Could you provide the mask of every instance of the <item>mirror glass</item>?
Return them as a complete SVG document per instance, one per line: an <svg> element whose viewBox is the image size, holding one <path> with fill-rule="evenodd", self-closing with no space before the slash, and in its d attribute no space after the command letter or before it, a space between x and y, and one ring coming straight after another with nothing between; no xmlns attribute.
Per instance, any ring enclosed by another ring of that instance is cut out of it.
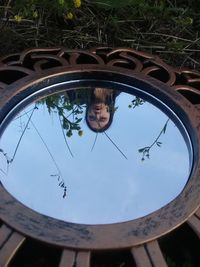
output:
<svg viewBox="0 0 200 267"><path fill-rule="evenodd" d="M3 133L0 142L0 179L5 189L26 206L42 214L69 222L85 224L108 224L129 221L146 215L161 208L180 194L187 182L190 172L190 161L187 146L181 133L172 120L157 107L137 96L115 90L100 88L81 88L67 91L62 91L42 97L22 110L11 121Z"/></svg>

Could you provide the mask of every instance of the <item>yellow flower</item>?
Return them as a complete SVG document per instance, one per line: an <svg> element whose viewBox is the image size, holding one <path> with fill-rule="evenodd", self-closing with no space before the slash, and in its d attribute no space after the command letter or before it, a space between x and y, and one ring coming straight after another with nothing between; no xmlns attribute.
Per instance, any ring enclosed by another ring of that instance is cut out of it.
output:
<svg viewBox="0 0 200 267"><path fill-rule="evenodd" d="M193 23L193 18L189 17L187 17L183 20L183 24L188 25L192 25Z"/></svg>
<svg viewBox="0 0 200 267"><path fill-rule="evenodd" d="M32 15L34 17L32 18L37 18L38 16L38 12L36 11L34 11Z"/></svg>
<svg viewBox="0 0 200 267"><path fill-rule="evenodd" d="M14 18L16 22L20 23L22 20L22 16L19 15L15 15Z"/></svg>
<svg viewBox="0 0 200 267"><path fill-rule="evenodd" d="M61 6L63 6L65 4L65 0L60 0L58 1Z"/></svg>
<svg viewBox="0 0 200 267"><path fill-rule="evenodd" d="M78 134L80 137L83 136L83 132L84 131L80 130L79 129Z"/></svg>
<svg viewBox="0 0 200 267"><path fill-rule="evenodd" d="M64 19L72 20L74 16L72 12L68 12L64 17L66 18Z"/></svg>
<svg viewBox="0 0 200 267"><path fill-rule="evenodd" d="M81 5L81 0L73 0L75 8L79 8Z"/></svg>

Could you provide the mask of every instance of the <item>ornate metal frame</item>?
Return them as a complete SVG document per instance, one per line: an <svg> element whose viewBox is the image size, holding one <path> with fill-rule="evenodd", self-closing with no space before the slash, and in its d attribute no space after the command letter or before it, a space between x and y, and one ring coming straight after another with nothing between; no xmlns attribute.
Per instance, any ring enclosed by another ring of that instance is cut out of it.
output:
<svg viewBox="0 0 200 267"><path fill-rule="evenodd" d="M6 266L17 250L28 236L32 238L57 246L63 247L63 253L59 267L72 266L76 261L76 267L90 266L90 252L97 250L126 249L130 250L138 267L167 266L159 247L157 239L187 221L194 231L200 236L200 166L199 158L200 152L200 73L186 69L176 69L164 63L159 57L150 55L146 53L124 48L113 49L109 48L99 48L86 51L78 50L69 50L65 48L51 48L43 49L38 48L27 50L21 53L8 56L0 59L0 122L5 121L10 110L24 99L45 87L50 91L58 85L65 82L65 89L73 85L79 86L88 83L115 86L123 86L125 91L131 92L130 86L134 86L149 94L153 103L157 98L168 106L182 121L190 135L193 147L194 163L190 179L183 191L177 198L161 209L142 218L123 223L104 225L82 225L63 222L37 213L27 208L16 200L0 185L0 218L3 223L0 229L0 266Z"/></svg>

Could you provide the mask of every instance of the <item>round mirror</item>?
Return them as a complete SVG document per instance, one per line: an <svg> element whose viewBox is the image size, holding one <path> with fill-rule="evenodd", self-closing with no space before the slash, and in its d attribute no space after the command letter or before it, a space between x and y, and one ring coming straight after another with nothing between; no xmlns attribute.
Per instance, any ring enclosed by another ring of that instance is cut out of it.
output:
<svg viewBox="0 0 200 267"><path fill-rule="evenodd" d="M155 211L166 205L179 195L185 186L189 178L192 164L191 154L188 150L189 137L182 123L176 118L180 127L162 111L162 104L158 107L148 101L148 97L143 99L136 95L130 94L113 89L87 87L58 91L38 97L36 101L25 105L18 112L17 108L12 110L12 118L1 136L0 151L0 179L7 191L26 206L42 214L68 222L86 224L106 224L123 222L142 217Z"/></svg>

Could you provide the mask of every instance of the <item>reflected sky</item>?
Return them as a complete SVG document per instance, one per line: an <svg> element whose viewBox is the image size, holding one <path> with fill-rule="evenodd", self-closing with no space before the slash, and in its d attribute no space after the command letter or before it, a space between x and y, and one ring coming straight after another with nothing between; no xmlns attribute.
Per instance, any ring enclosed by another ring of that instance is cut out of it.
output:
<svg viewBox="0 0 200 267"><path fill-rule="evenodd" d="M147 102L135 102L141 100L127 93L121 93L116 96L114 106L115 110L112 123L109 128L102 132L94 131L89 128L85 118L86 109L90 103L85 100L77 102L71 99L66 100L66 94L62 92L54 96L59 107L65 107L62 111L48 102L46 98L25 108L9 125L2 136L0 146L0 175L2 184L15 198L37 212L59 219L70 222L90 224L102 224L122 222L142 217L164 206L176 197L183 190L189 175L189 157L187 148L183 138L178 129L168 117L156 107ZM69 135L70 128L63 127L63 115L72 123L72 129ZM144 147L151 149L145 154ZM78 107L79 113L72 112ZM59 99L65 100L60 104Z"/></svg>

